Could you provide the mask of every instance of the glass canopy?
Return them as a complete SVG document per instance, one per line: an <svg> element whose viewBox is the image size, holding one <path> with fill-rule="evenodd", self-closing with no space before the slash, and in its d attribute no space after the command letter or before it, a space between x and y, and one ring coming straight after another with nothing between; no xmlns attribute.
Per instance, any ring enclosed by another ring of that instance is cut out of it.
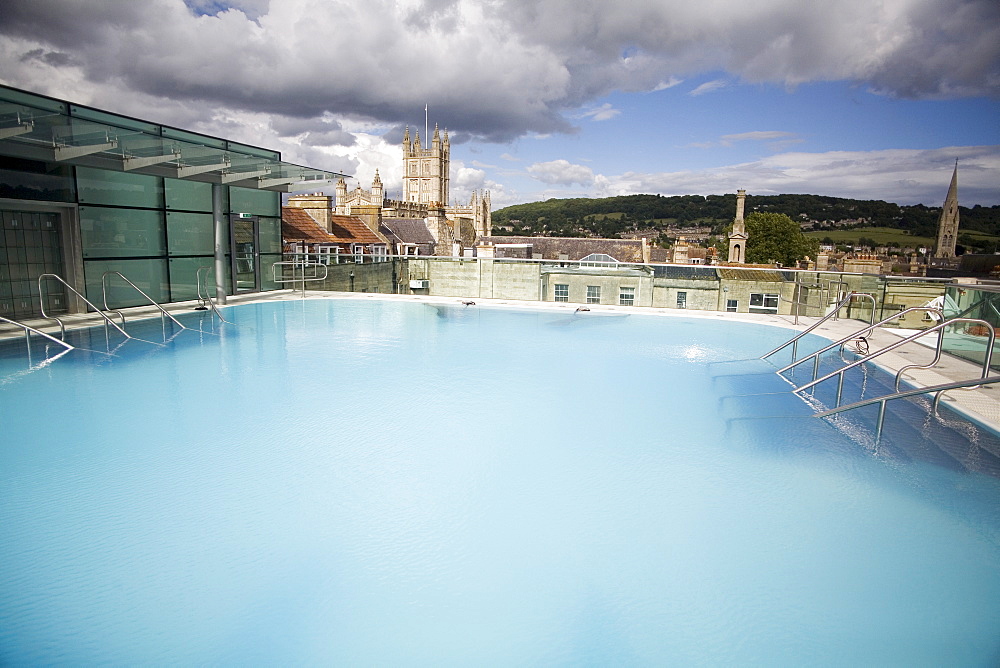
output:
<svg viewBox="0 0 1000 668"><path fill-rule="evenodd" d="M277 152L172 128L36 95L0 85L0 154L25 159L140 173L158 176L281 192L300 191L347 175L284 162Z"/></svg>

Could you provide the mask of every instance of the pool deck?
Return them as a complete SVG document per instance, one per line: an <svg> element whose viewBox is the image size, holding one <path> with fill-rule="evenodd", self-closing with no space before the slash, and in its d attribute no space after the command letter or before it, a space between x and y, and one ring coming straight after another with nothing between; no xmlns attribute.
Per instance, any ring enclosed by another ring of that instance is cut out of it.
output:
<svg viewBox="0 0 1000 668"><path fill-rule="evenodd" d="M625 313L669 317L701 318L754 323L789 329L789 337L808 328L817 319L800 317L797 325L793 316L738 313L663 308L589 305L500 299L467 298L310 291L303 297L300 291L283 290L228 297L226 306L219 306L222 313L230 306L249 303L306 299L341 299L362 300L369 299L447 304L474 303L478 305L524 309L575 311L583 307L593 313ZM1000 434L1000 384L967 390L955 390L945 394L942 403ZM944 353L939 364L932 369L914 369L907 372L904 379L918 387L923 387L975 378L981 376L982 366ZM894 375L902 367L913 364L929 364L933 359L934 334L881 355L872 362ZM834 341L848 337L868 324L858 320L830 319L811 332ZM880 328L867 337L872 352L888 346L911 334L914 330ZM60 316L68 329L98 325L104 322L100 315L89 313ZM157 317L161 314L154 306L121 309L127 320ZM50 319L24 320L25 324L58 337L59 326ZM198 304L195 300L164 305L165 310L173 314L190 312ZM23 338L23 330L0 321L0 339ZM811 352L801 351L800 357Z"/></svg>

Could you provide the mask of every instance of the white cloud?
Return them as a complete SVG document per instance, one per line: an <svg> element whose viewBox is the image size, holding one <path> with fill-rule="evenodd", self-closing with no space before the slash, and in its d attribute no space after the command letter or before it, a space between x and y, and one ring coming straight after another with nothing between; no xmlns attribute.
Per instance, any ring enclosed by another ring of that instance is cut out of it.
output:
<svg viewBox="0 0 1000 668"><path fill-rule="evenodd" d="M923 150L913 149L897 149L874 151L835 151L820 153L791 152L770 156L754 162L726 165L710 169L652 173L631 172L609 177L604 190L615 194L654 193L668 195L728 193L742 187L755 194L806 193L862 199L878 199L905 204L923 203L929 206L940 206L947 191L955 159L959 159L959 201L966 206L995 202L997 194L996 174L1000 171L1000 146L966 146Z"/></svg>
<svg viewBox="0 0 1000 668"><path fill-rule="evenodd" d="M791 132L781 131L752 131L748 132L723 135L721 139L722 144L743 141L754 141L785 140L794 138L795 134Z"/></svg>
<svg viewBox="0 0 1000 668"><path fill-rule="evenodd" d="M584 186L592 185L596 180L592 169L586 166L573 164L563 159L534 164L527 167L527 172L534 178L544 183L567 186L577 184Z"/></svg>
<svg viewBox="0 0 1000 668"><path fill-rule="evenodd" d="M654 92L668 89L683 83L683 80L678 78L674 76L670 76L666 81L660 81L653 87L652 91Z"/></svg>
<svg viewBox="0 0 1000 668"><path fill-rule="evenodd" d="M690 96L698 96L715 91L727 86L727 82L721 79L717 79L701 84L691 91L689 93Z"/></svg>
<svg viewBox="0 0 1000 668"><path fill-rule="evenodd" d="M620 109L616 109L609 103L605 103L599 107L582 112L578 117L581 118L588 118L593 121L603 121L612 119L621 113Z"/></svg>

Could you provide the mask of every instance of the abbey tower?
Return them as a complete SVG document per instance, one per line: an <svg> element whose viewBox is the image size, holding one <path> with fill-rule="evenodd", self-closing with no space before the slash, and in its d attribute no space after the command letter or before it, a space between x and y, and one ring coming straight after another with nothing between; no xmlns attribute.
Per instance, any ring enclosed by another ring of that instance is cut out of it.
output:
<svg viewBox="0 0 1000 668"><path fill-rule="evenodd" d="M403 141L404 177L403 200L410 202L415 202L428 205L433 204L446 208L449 203L450 169L450 141L446 130L443 138L436 124L430 148L422 148L419 132L416 133L415 140L411 141L409 127L406 128Z"/></svg>

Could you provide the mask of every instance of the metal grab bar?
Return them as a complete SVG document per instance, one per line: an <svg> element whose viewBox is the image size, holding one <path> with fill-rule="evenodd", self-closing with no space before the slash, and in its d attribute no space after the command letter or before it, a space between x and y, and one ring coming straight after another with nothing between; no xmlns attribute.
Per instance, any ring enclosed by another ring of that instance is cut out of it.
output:
<svg viewBox="0 0 1000 668"><path fill-rule="evenodd" d="M54 320L60 324L60 338L65 338L65 326L61 319L57 317L48 315L45 311L45 293L43 289L44 279L55 279L84 302L104 319L106 323L112 326L128 339L135 339L130 335L121 327L115 323L100 309L88 300L60 276L50 273L45 273L40 275L38 279L40 306L40 310L43 317Z"/></svg>
<svg viewBox="0 0 1000 668"><path fill-rule="evenodd" d="M984 320L967 318L955 318L941 323L925 330L919 332L858 360L824 376L795 388L794 392L798 392L816 385L835 376L839 376L835 407L839 407L842 393L844 378L844 372L885 353L902 346L928 334L961 322L981 324L989 328L989 344L986 352L982 374L980 380L988 377L996 333L992 325Z"/></svg>
<svg viewBox="0 0 1000 668"><path fill-rule="evenodd" d="M850 335L832 343L808 356L796 361L794 360L789 364L777 371L780 374L793 368L803 362L810 359L814 359L814 380L818 374L819 356L828 351L838 346L842 346L848 342L864 336L882 325L899 318L911 312L922 311L941 313L940 309L934 307L922 306L909 308L892 315L885 319L855 332Z"/></svg>
<svg viewBox="0 0 1000 668"><path fill-rule="evenodd" d="M176 324L183 329L189 329L173 316L169 313L158 303L150 297L142 290L120 272L116 271L106 271L102 276L102 283L103 301L105 310L118 314L122 320L123 327L125 323L125 315L119 311L111 309L108 305L107 300L107 277L110 275L116 275L122 279L138 292L161 312L161 319L168 317Z"/></svg>
<svg viewBox="0 0 1000 668"><path fill-rule="evenodd" d="M852 292L845 297L841 302L837 304L836 308L832 310L815 323L789 340L767 353L761 356L760 359L765 359L783 349L790 344L794 344L792 354L793 361L795 361L798 340L811 332L829 319L835 316L844 305L856 294Z"/></svg>
<svg viewBox="0 0 1000 668"><path fill-rule="evenodd" d="M958 381L898 392L893 394L865 400L815 413L813 417L821 418L876 403L880 403L875 440L877 445L880 441L885 417L886 405L889 400L909 397L934 392L935 396L932 405L932 414L937 417L939 403L943 393L955 389L971 389L983 385L990 385L1000 382L1000 376L989 378L972 379L964 381Z"/></svg>
<svg viewBox="0 0 1000 668"><path fill-rule="evenodd" d="M303 298L305 295L305 283L325 280L328 276L328 268L325 264L306 260L297 260L293 261L286 261L276 262L272 264L272 275L275 283L294 283L299 280L302 286L301 288ZM292 276L290 279L278 278L278 266L292 266ZM322 267L323 271L323 275L319 276L315 273L311 276L306 277L306 267ZM302 275L300 279L295 278L295 267L302 267Z"/></svg>
<svg viewBox="0 0 1000 668"><path fill-rule="evenodd" d="M204 273L206 284L207 282L207 276L212 274L215 269L211 266L206 266L202 265L196 271L196 292L199 303L199 305L202 309L206 308L205 305L207 298L207 286L205 292L204 296L202 292L202 278Z"/></svg>
<svg viewBox="0 0 1000 668"><path fill-rule="evenodd" d="M198 310L205 310L210 309L223 323L232 324L222 316L208 291L207 286L204 295L202 292L202 275L204 270L207 284L207 276L214 272L214 267L210 266L200 266L196 271L196 287L199 304Z"/></svg>
<svg viewBox="0 0 1000 668"><path fill-rule="evenodd" d="M9 319L0 315L0 321L14 325L23 329L25 333L25 340L30 364L31 349L30 334L33 333L43 337L66 348L65 353L76 348L67 342L52 336L44 332L14 320Z"/></svg>

